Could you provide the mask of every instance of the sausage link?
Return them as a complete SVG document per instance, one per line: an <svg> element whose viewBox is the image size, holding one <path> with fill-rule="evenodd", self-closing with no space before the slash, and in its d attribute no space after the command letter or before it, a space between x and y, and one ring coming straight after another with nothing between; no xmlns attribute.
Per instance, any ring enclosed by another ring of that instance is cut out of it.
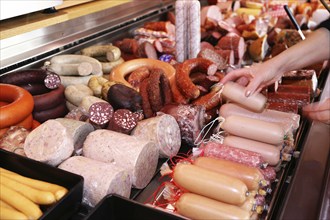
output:
<svg viewBox="0 0 330 220"><path fill-rule="evenodd" d="M61 103L65 102L64 90L64 86L62 85L61 85L56 89L50 91L50 92L39 95L37 95L33 96L34 102L34 111L39 112L44 110L51 109L60 104Z"/></svg>

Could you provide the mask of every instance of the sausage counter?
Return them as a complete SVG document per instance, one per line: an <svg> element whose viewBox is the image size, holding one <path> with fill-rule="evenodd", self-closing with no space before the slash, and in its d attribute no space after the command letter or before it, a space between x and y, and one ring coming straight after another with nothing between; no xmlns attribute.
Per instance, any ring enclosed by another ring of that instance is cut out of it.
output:
<svg viewBox="0 0 330 220"><path fill-rule="evenodd" d="M148 22L168 20L168 12L173 12L175 8L175 1L171 0L157 1L132 1L60 23L44 27L0 40L1 52L1 62L0 77L15 71L39 68L55 56L65 54L76 54L84 48L95 45L108 44L132 36L134 31ZM330 214L330 190L329 183L330 153L329 126L318 122L310 122L302 117L295 141L296 150L290 161L282 163L275 182L271 184L271 193L266 197L268 206L259 219L328 219ZM114 212L110 214L114 219L122 219L144 217L148 219L184 219L184 217L155 209L157 214L150 212L150 206L144 204L150 201L155 195L157 202L166 203L162 199L164 191L158 191L164 182L169 181L169 177L162 177L160 170L162 165L166 162L172 162L168 159L162 157L158 162L156 173L146 187L142 189L131 189L129 199L110 195L103 199L108 207L116 207ZM319 75L317 87L321 90L321 94L313 99L313 101L324 100L330 93L330 87L329 64L325 63ZM74 208L75 212L62 218L74 220L87 219L88 214L91 219L99 219L106 216L92 215L92 208L84 205ZM13 172L24 168L11 164L16 160L14 155L3 156L11 162L2 162L1 167L15 166ZM76 189L83 187L78 176L74 176L75 183L58 182ZM180 155L186 155L191 153L191 147L181 144ZM132 209L142 209L140 213L133 216L126 212ZM41 168L40 173L47 173L47 168ZM200 1L202 6L208 5L207 1ZM99 206L105 211L110 211L107 207ZM49 171L56 174L57 167ZM64 179L68 178L66 173L62 174ZM57 219L55 218L51 215L47 219ZM77 206L70 203L66 200L66 204ZM82 199L77 195L74 199ZM70 192L76 195L78 191ZM23 166L26 161L22 161Z"/></svg>

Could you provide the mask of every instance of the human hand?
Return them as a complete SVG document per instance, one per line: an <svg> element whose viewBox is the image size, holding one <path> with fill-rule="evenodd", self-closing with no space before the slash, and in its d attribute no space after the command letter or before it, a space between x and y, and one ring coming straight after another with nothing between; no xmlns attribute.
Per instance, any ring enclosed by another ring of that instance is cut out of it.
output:
<svg viewBox="0 0 330 220"><path fill-rule="evenodd" d="M279 72L277 68L273 66L270 62L266 62L261 64L255 64L250 67L234 70L226 74L226 75L221 81L222 85L229 81L234 81L238 83L243 86L246 86L245 91L245 95L248 96L256 92L260 92L263 88L274 83L280 79L282 75L282 72Z"/></svg>
<svg viewBox="0 0 330 220"><path fill-rule="evenodd" d="M303 107L303 115L310 119L322 122L328 124L330 124L330 98L326 98L328 99L318 102L312 103Z"/></svg>

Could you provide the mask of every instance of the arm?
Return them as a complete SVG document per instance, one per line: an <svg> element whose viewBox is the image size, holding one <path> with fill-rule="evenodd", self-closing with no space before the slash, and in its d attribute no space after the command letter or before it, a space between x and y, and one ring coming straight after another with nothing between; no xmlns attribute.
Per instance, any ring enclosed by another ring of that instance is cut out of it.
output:
<svg viewBox="0 0 330 220"><path fill-rule="evenodd" d="M280 79L283 74L288 71L302 68L310 65L330 58L330 31L324 28L320 28L315 31L304 40L284 51L280 54L269 60L263 63L253 65L249 68L235 70L227 74L220 82L224 84L229 81L236 80L242 78L247 78L249 82L246 88L246 95L248 96L256 91L260 91L264 87L271 84Z"/></svg>

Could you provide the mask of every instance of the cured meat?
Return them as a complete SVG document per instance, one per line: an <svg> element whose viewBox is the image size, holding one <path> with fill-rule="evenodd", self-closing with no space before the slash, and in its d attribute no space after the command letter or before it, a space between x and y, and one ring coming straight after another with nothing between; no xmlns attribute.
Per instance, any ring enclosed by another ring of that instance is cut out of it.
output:
<svg viewBox="0 0 330 220"><path fill-rule="evenodd" d="M81 107L76 107L70 111L66 116L65 114L65 118L81 121L85 121L89 118L89 114L85 108Z"/></svg>
<svg viewBox="0 0 330 220"><path fill-rule="evenodd" d="M201 35L200 28L200 17L201 19L200 12L200 2L196 0L192 0L194 1L188 1L184 2L187 4L186 10L188 10L188 15L186 19L187 24L187 28L186 30L188 34L188 37L186 38L188 47L188 59L196 58L198 53L200 50Z"/></svg>
<svg viewBox="0 0 330 220"><path fill-rule="evenodd" d="M128 198L130 194L131 188L131 182L129 174L126 170L119 166L113 163L106 163L90 159L85 157L79 156L75 156L68 159L59 165L59 168L82 176L84 178L83 197L83 203L91 207L95 206L99 202L108 194L117 194L124 197Z"/></svg>
<svg viewBox="0 0 330 220"><path fill-rule="evenodd" d="M100 161L107 162L114 162L118 165L123 167L128 170L131 175L133 187L140 189L144 188L149 182L155 173L158 161L159 154L158 149L155 145L155 143L132 136L108 130L100 129L90 133L85 140L83 147L83 156Z"/></svg>
<svg viewBox="0 0 330 220"><path fill-rule="evenodd" d="M298 113L298 104L292 103L275 102L277 101L273 102L268 102L267 105L267 109L275 110L280 111L291 113L299 114Z"/></svg>
<svg viewBox="0 0 330 220"><path fill-rule="evenodd" d="M67 129L59 122L55 120L48 120L29 133L25 141L24 146L24 150L27 157L53 166L56 166L71 156L74 150L74 146L73 139Z"/></svg>
<svg viewBox="0 0 330 220"><path fill-rule="evenodd" d="M232 147L212 141L210 141L200 147L200 151L202 156L211 157L216 158L223 159L239 163L254 167L262 167L266 164L261 155L258 153L242 149L240 149Z"/></svg>
<svg viewBox="0 0 330 220"><path fill-rule="evenodd" d="M113 116L114 109L113 108L109 103L105 102L96 102L91 105L89 109L89 115L90 115L89 119L91 123L101 127L106 127Z"/></svg>
<svg viewBox="0 0 330 220"><path fill-rule="evenodd" d="M67 118L57 118L55 120L61 123L67 130L70 136L72 137L74 145L74 154L79 156L82 152L83 143L90 132L94 131L94 127L89 123L76 120Z"/></svg>
<svg viewBox="0 0 330 220"><path fill-rule="evenodd" d="M178 62L182 62L187 59L188 54L187 53L187 41L186 43L187 35L187 31L186 33L187 28L187 24L186 20L185 20L187 16L186 3L183 1L176 1L175 4L175 22L176 22L175 26L176 30L175 29L176 35L175 33L176 51L176 59Z"/></svg>
<svg viewBox="0 0 330 220"><path fill-rule="evenodd" d="M61 84L61 80L59 76L55 73L48 73L45 78L44 81L45 86L49 89L54 89L58 88Z"/></svg>
<svg viewBox="0 0 330 220"><path fill-rule="evenodd" d="M137 123L138 119L136 115L127 109L119 109L115 111L111 120L109 124L108 129L111 130L122 133L126 134L130 134L133 129L137 126Z"/></svg>
<svg viewBox="0 0 330 220"><path fill-rule="evenodd" d="M259 169L260 171L263 175L266 181L267 180L271 182L273 182L276 178L276 173L275 168L271 166L267 166L267 167L263 169Z"/></svg>
<svg viewBox="0 0 330 220"><path fill-rule="evenodd" d="M159 148L159 157L166 157L170 158L176 155L180 148L181 144L181 140L180 129L178 124L173 116L166 114L139 121L137 125L131 134L134 136L147 139L147 140L155 142L157 147Z"/></svg>
<svg viewBox="0 0 330 220"><path fill-rule="evenodd" d="M176 120L179 126L181 134L181 137L184 142L190 145L194 144L195 141L200 141L196 138L198 138L205 123L205 107L198 105L184 105L168 104L170 105L166 105L159 111L167 114L172 115Z"/></svg>
<svg viewBox="0 0 330 220"><path fill-rule="evenodd" d="M225 58L224 58L213 49L208 49L208 48L200 50L200 51L196 57L203 58L207 59L211 61L217 65L218 70L221 70L226 69L227 62L226 62Z"/></svg>
<svg viewBox="0 0 330 220"><path fill-rule="evenodd" d="M11 126L6 132L0 139L0 148L20 155L25 156L24 147L24 143L27 136L30 132L31 131L29 131L23 127L19 126Z"/></svg>
<svg viewBox="0 0 330 220"><path fill-rule="evenodd" d="M236 34L231 33L221 38L216 46L216 48L219 48L225 50L234 50L234 56L236 60L240 60L243 58L245 51L245 45L244 38Z"/></svg>
<svg viewBox="0 0 330 220"><path fill-rule="evenodd" d="M300 107L304 106L310 103L310 96L309 94L293 93L277 92L275 93L267 93L267 101L270 102L278 102L288 104L296 104Z"/></svg>

